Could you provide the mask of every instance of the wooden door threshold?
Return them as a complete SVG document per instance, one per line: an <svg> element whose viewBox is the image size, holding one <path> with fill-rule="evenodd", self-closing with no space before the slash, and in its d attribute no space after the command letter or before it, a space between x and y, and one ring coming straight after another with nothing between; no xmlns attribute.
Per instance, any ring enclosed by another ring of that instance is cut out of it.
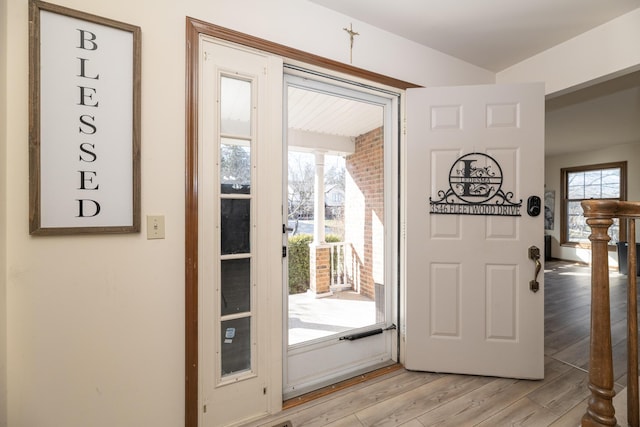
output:
<svg viewBox="0 0 640 427"><path fill-rule="evenodd" d="M328 395L353 386L370 380L403 368L403 367L400 363L396 363L391 365L342 381L302 395L284 401L282 408L284 410L289 409L308 402Z"/></svg>

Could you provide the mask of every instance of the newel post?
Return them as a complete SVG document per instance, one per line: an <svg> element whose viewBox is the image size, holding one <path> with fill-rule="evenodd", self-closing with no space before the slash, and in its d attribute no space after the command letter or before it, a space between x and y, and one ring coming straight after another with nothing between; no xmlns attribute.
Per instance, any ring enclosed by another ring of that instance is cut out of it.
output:
<svg viewBox="0 0 640 427"><path fill-rule="evenodd" d="M590 342L589 389L591 393L587 410L582 419L581 426L613 426L617 424L612 400L615 394L614 390L610 317L609 274L608 267L608 229L612 225L617 206L615 201L590 200L581 202L587 223L591 228L590 236L592 257L591 262L591 329Z"/></svg>

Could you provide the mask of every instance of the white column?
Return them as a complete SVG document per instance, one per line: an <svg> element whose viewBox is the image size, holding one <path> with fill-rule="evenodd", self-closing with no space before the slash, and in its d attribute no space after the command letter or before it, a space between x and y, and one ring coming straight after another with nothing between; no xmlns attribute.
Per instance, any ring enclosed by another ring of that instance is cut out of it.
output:
<svg viewBox="0 0 640 427"><path fill-rule="evenodd" d="M314 212L314 244L318 245L326 243L325 240L325 211L324 207L325 203L324 198L324 169L325 151L314 151L315 157L315 189Z"/></svg>

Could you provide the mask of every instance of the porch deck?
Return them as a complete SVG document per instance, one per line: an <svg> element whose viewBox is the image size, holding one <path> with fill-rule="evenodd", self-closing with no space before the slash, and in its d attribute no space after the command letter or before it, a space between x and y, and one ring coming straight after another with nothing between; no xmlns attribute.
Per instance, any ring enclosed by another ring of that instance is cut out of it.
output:
<svg viewBox="0 0 640 427"><path fill-rule="evenodd" d="M311 293L289 295L289 344L293 345L305 341L320 338L351 329L376 324L376 310L375 301L351 290L336 292L331 296L317 298Z"/></svg>

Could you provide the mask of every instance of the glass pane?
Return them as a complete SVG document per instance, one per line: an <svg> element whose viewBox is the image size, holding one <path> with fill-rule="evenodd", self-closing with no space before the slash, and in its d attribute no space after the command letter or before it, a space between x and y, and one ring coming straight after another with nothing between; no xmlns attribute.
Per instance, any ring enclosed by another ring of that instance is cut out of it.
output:
<svg viewBox="0 0 640 427"><path fill-rule="evenodd" d="M251 369L251 332L250 328L251 322L251 317L244 317L246 318L235 319L221 322L221 334L222 344L221 361L222 375L224 376Z"/></svg>
<svg viewBox="0 0 640 427"><path fill-rule="evenodd" d="M583 171L578 173L568 173L568 180L567 178L568 186L568 199L584 199L584 175Z"/></svg>
<svg viewBox="0 0 640 427"><path fill-rule="evenodd" d="M251 156L250 141L244 140L222 138L220 148L220 172L221 192L224 194L249 194L251 183Z"/></svg>
<svg viewBox="0 0 640 427"><path fill-rule="evenodd" d="M587 186L600 186L602 181L602 171L600 170L594 170L592 171L585 171L584 174L584 181L585 179L584 185Z"/></svg>
<svg viewBox="0 0 640 427"><path fill-rule="evenodd" d="M584 186L570 186L568 190L568 198L571 199L584 199L585 195Z"/></svg>
<svg viewBox="0 0 640 427"><path fill-rule="evenodd" d="M221 315L226 315L250 311L250 258L243 259L223 260L221 263Z"/></svg>
<svg viewBox="0 0 640 427"><path fill-rule="evenodd" d="M603 170L602 177L602 198L620 198L620 169L609 169Z"/></svg>
<svg viewBox="0 0 640 427"><path fill-rule="evenodd" d="M568 181L570 186L572 185L579 186L583 186L585 182L584 179L584 172L569 172L568 175Z"/></svg>
<svg viewBox="0 0 640 427"><path fill-rule="evenodd" d="M300 152L289 150L288 155L288 212L289 226L293 228L294 235L304 233L313 235L314 204L315 194L315 157L312 153L304 152Z"/></svg>
<svg viewBox="0 0 640 427"><path fill-rule="evenodd" d="M598 184L591 185L587 185L584 187L585 199L592 199L590 198L597 199L602 198L602 188L599 182Z"/></svg>
<svg viewBox="0 0 640 427"><path fill-rule="evenodd" d="M567 231L567 240L573 242L588 242L588 238L590 234L590 229L586 223L580 202L568 202Z"/></svg>
<svg viewBox="0 0 640 427"><path fill-rule="evenodd" d="M373 123L369 131L354 137L355 151L345 156L324 155L320 164L324 165L323 209L316 210L314 201L317 196L314 186L316 159L311 153L296 151L297 147L288 146L288 224L291 230L289 235L288 276L289 293L288 302L288 345L299 346L317 340L332 340L337 334L347 336L355 329L386 325L385 241L384 154L383 107L373 105L368 114ZM324 224L325 243L318 245L313 243L313 234L320 217ZM289 98L303 96L304 89L289 89ZM327 99L327 105L338 107L344 99ZM366 108L357 101L349 101L353 108ZM309 298L309 294L328 296L321 298ZM289 118L295 112L289 111Z"/></svg>
<svg viewBox="0 0 640 427"><path fill-rule="evenodd" d="M229 134L241 136L251 136L251 82L227 77L221 77L221 84L220 111L221 132L225 134Z"/></svg>
<svg viewBox="0 0 640 427"><path fill-rule="evenodd" d="M602 198L611 198L618 199L620 196L620 188L619 184L615 183L617 184L603 184L602 189Z"/></svg>
<svg viewBox="0 0 640 427"><path fill-rule="evenodd" d="M221 252L223 255L227 254L250 253L250 200L246 199L221 199Z"/></svg>

